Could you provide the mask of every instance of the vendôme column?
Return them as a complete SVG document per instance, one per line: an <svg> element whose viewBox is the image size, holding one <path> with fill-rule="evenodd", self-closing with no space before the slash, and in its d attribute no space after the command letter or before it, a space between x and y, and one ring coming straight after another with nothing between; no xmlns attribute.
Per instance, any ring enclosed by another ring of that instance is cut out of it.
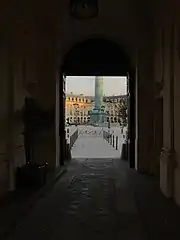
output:
<svg viewBox="0 0 180 240"><path fill-rule="evenodd" d="M95 79L95 91L94 108L92 110L90 114L90 117L91 123L95 123L97 124L101 123L106 122L107 117L105 116L108 115L104 112L103 99L103 77L101 76L96 76Z"/></svg>

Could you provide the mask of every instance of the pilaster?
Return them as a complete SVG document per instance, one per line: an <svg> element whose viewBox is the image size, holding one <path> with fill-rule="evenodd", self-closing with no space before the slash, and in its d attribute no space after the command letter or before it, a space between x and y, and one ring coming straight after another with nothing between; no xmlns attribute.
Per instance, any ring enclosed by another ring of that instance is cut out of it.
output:
<svg viewBox="0 0 180 240"><path fill-rule="evenodd" d="M136 140L135 144L136 150L136 167L140 172L144 172L149 173L150 169L150 162L152 161L153 141L153 75L152 66L153 68L152 48L151 43L147 40L146 44L139 47L137 60L136 87ZM144 50L146 47L146 51Z"/></svg>
<svg viewBox="0 0 180 240"><path fill-rule="evenodd" d="M8 137L7 139L8 125L8 75L8 69L7 71L8 65L7 42L7 38L2 38L0 44L1 55L0 56L0 79L1 77L0 86L0 199L5 194L8 188L8 183L9 179L8 178L7 149L7 145Z"/></svg>
<svg viewBox="0 0 180 240"><path fill-rule="evenodd" d="M55 47L56 47L53 36L48 33L48 31L42 31L38 33L36 37L37 41L36 46L36 58L35 74L36 78L35 80L37 83L36 95L35 97L41 109L47 113L47 117L50 117L50 123L45 127L40 128L34 136L34 157L33 161L38 164L43 164L47 162L49 170L53 173L58 165L57 154L59 155L58 143L57 130L57 124L59 120L56 115L57 111L57 103L58 99L57 92L56 88L58 87L56 70L56 54ZM42 119L42 121L46 121L46 119Z"/></svg>
<svg viewBox="0 0 180 240"><path fill-rule="evenodd" d="M165 43L164 48L164 77L163 100L163 146L160 158L160 186L161 190L164 194L168 198L173 196L174 187L173 180L173 174L175 166L174 143L174 25L168 24L165 29L165 34L164 39Z"/></svg>
<svg viewBox="0 0 180 240"><path fill-rule="evenodd" d="M175 156L176 164L174 174L174 197L176 202L180 207L180 110L179 106L180 100L180 80L179 82L180 74L180 70L179 66L180 62L180 27L179 22L180 18L178 13L177 15L178 19L177 23L175 27L175 52L174 56L175 60L174 64L175 64L174 68L175 72L174 79L174 130L175 128L174 135L174 140Z"/></svg>

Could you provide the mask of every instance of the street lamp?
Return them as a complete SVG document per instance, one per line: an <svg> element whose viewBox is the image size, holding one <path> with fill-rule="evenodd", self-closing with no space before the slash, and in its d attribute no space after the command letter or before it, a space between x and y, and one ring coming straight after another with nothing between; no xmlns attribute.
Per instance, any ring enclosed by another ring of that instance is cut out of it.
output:
<svg viewBox="0 0 180 240"><path fill-rule="evenodd" d="M77 124L77 120L78 112L79 104L78 103L74 103L73 105L75 109L75 113L76 121L76 126Z"/></svg>

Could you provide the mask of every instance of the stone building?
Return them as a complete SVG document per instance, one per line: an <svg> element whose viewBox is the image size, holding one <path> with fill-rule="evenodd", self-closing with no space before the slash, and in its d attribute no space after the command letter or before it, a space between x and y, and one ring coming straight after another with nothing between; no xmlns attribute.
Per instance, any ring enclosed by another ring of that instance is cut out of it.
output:
<svg viewBox="0 0 180 240"><path fill-rule="evenodd" d="M65 111L66 113L65 118L67 123L75 123L82 124L89 123L90 121L90 111L93 109L95 100L93 96L85 96L82 94L78 95L74 94L67 94L66 96ZM103 99L103 104L105 107L105 113L107 113L107 122L115 123L119 123L121 121L119 113L119 111L121 107L124 102L124 100L127 101L127 96L125 95L120 95L118 96L104 96Z"/></svg>
<svg viewBox="0 0 180 240"><path fill-rule="evenodd" d="M127 102L127 95L118 95L114 96L104 96L103 100L104 102L107 115L107 122L116 123L120 123L122 121L120 113L121 108L124 103Z"/></svg>
<svg viewBox="0 0 180 240"><path fill-rule="evenodd" d="M0 196L4 196L7 192L15 190L15 174L17 166L22 166L25 162L23 131L23 123L17 112L22 109L27 92L28 82L37 82L36 91L32 94L43 110L51 110L55 111L53 124L48 128L36 133L34 149L36 155L34 163L48 161L49 170L54 174L64 158L63 145L65 136L63 87L65 76L127 76L129 90L128 94L129 118L128 130L129 156L129 166L140 172L157 175L160 189L166 197L171 198L180 206L180 96L180 1L164 0L149 1L139 0L125 0L119 1L99 0L95 10L89 11L85 8L81 8L71 7L68 0L46 2L41 0L23 1L0 1L0 32L1 36L0 47L1 51L0 60ZM76 5L78 1L73 0Z"/></svg>
<svg viewBox="0 0 180 240"><path fill-rule="evenodd" d="M89 111L92 109L93 105L93 97L84 96L83 94L78 95L72 94L67 94L66 97L65 109L66 115L66 122L73 123L84 124L89 122L90 120L90 116Z"/></svg>

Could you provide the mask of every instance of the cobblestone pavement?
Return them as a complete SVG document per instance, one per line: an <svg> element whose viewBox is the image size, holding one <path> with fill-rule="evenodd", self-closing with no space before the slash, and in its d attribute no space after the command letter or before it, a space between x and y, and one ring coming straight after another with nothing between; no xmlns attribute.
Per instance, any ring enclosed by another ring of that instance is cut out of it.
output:
<svg viewBox="0 0 180 240"><path fill-rule="evenodd" d="M68 173L59 180L50 193L40 200L33 208L31 212L7 239L10 240L25 240L35 239L52 240L59 239L63 240L76 239L80 240L83 239L122 239L132 239L136 240L147 239L143 229L141 221L132 194L126 191L126 187L120 179L113 159L76 159L69 165Z"/></svg>

